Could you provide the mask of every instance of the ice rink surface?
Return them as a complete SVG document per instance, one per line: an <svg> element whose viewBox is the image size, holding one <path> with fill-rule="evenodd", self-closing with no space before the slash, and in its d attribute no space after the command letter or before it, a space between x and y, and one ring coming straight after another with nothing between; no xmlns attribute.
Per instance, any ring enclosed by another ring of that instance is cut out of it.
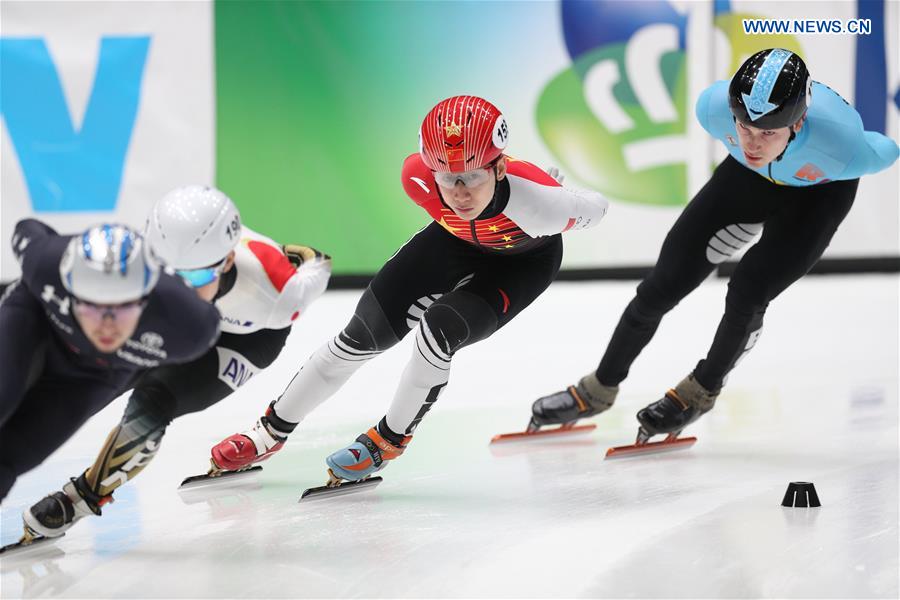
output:
<svg viewBox="0 0 900 600"><path fill-rule="evenodd" d="M347 386L298 428L283 451L246 483L201 493L178 494L181 478L205 471L209 447L226 435L249 427L304 358L345 324L360 292L329 292L299 321L278 363L211 410L178 420L170 427L157 458L139 477L119 490L101 518L83 519L58 543L1 561L3 598L450 597L894 598L898 597L898 276L806 277L770 305L761 341L732 375L715 409L686 431L700 439L690 451L604 462L606 447L631 443L636 431L635 412L679 381L704 356L724 306L725 282L711 279L670 313L624 383L615 407L598 419L594 433L550 441L488 446L491 435L524 428L532 399L572 383L595 366L636 283L558 283L505 329L456 356L448 389L419 428L407 453L382 473L385 479L377 489L359 495L297 504L302 489L325 483L324 457L376 423L391 400L394 385L411 350L410 338L358 373ZM21 478L2 508L2 543L19 538L21 510L87 467L125 406L119 398L39 468ZM780 502L790 481L813 481L823 505L816 509L782 508Z"/></svg>

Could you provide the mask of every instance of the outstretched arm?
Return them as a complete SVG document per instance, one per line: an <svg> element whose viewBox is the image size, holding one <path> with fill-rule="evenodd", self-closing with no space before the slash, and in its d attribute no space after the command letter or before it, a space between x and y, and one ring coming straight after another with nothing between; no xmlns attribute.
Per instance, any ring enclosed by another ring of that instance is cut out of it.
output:
<svg viewBox="0 0 900 600"><path fill-rule="evenodd" d="M842 174L841 179L850 179L860 177L867 174L873 174L888 168L897 160L899 152L897 142L879 133L868 131L861 131L857 147L851 161L847 166Z"/></svg>
<svg viewBox="0 0 900 600"><path fill-rule="evenodd" d="M575 229L583 229L595 226L607 213L609 201L598 192L561 186L556 180L533 165L518 160L515 167L510 171L510 185L514 186L509 203L503 213L513 220L531 237L551 235Z"/></svg>
<svg viewBox="0 0 900 600"><path fill-rule="evenodd" d="M271 312L266 326L274 330L287 327L307 309L309 305L324 293L331 275L332 263L330 256L311 247L296 245L284 245L284 253L291 264L296 266L296 270L284 283L279 296Z"/></svg>

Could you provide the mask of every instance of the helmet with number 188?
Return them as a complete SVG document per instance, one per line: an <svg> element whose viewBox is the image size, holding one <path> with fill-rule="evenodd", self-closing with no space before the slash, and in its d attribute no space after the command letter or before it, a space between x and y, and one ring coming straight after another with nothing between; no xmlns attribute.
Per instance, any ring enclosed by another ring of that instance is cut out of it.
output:
<svg viewBox="0 0 900 600"><path fill-rule="evenodd" d="M508 141L508 128L504 116L493 104L480 97L464 95L449 98L442 101L429 111L420 128L420 153L425 164L434 172L458 173L486 167L500 157Z"/></svg>

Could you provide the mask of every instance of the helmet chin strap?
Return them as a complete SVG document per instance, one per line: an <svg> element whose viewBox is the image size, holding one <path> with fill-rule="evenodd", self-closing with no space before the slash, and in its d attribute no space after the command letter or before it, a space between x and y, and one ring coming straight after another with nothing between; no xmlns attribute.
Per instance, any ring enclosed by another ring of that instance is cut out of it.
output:
<svg viewBox="0 0 900 600"><path fill-rule="evenodd" d="M796 137L796 133L793 129L793 126L791 126L789 138L787 143L784 149L778 156L774 161L780 161L786 152L790 144Z"/></svg>
<svg viewBox="0 0 900 600"><path fill-rule="evenodd" d="M492 170L494 175L493 181L494 185L494 189L492 197L488 207L494 206L498 199L497 196L500 190L500 181L498 178L498 171L496 163L492 166Z"/></svg>
<svg viewBox="0 0 900 600"><path fill-rule="evenodd" d="M791 142L796 138L797 134L793 128L799 121L801 124L803 120L806 116L806 110L803 114L796 122L790 126L790 133L789 138L784 150L782 152L775 160L780 161L787 150ZM801 127L802 129L802 123Z"/></svg>

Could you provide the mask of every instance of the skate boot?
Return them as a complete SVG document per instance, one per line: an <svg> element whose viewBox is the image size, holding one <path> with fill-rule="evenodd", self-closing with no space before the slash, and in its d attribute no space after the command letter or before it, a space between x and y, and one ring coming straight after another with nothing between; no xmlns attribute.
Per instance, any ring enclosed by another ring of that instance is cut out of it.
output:
<svg viewBox="0 0 900 600"><path fill-rule="evenodd" d="M283 447L287 437L280 434L270 426L268 418L263 415L251 429L242 433L232 435L216 445L211 450L211 463L210 476L216 476L228 471L240 471L251 468L254 464L267 459Z"/></svg>
<svg viewBox="0 0 900 600"><path fill-rule="evenodd" d="M372 475L384 468L389 460L393 460L402 454L411 439L411 435L403 438L400 446L396 446L384 438L375 428L371 428L366 434L360 435L354 443L326 457L328 468L328 480L324 486L309 488L303 491L300 502L353 493L375 487L382 481L381 477Z"/></svg>
<svg viewBox="0 0 900 600"><path fill-rule="evenodd" d="M594 373L590 373L580 379L577 385L569 387L565 390L540 398L533 403L531 423L528 430L536 430L542 426L558 424L563 425L604 412L612 406L618 391L618 386L606 386L599 381Z"/></svg>
<svg viewBox="0 0 900 600"><path fill-rule="evenodd" d="M330 475L338 479L335 483L339 484L340 480L355 481L364 479L387 466L387 461L395 459L401 455L411 439L408 435L399 447L389 442L380 435L374 426L365 434L360 435L354 443L330 455L326 459Z"/></svg>
<svg viewBox="0 0 900 600"><path fill-rule="evenodd" d="M696 441L695 437L678 438L683 429L713 407L719 391L710 392L701 386L691 374L683 380L673 389L668 391L663 398L640 410L636 415L640 425L635 445L614 447L607 450L606 458L616 458L642 454L649 454L690 448ZM665 440L654 442L649 441L653 435L666 434Z"/></svg>
<svg viewBox="0 0 900 600"><path fill-rule="evenodd" d="M112 495L101 497L89 491L85 485L79 485L80 479L73 478L64 485L62 490L47 496L24 512L23 517L25 532L25 537L40 538L51 538L60 537L79 520L85 517L94 515L101 516L101 506L112 501Z"/></svg>
<svg viewBox="0 0 900 600"><path fill-rule="evenodd" d="M640 423L637 439L638 443L646 443L653 435L666 434L668 441L675 440L684 428L698 419L703 414L712 409L719 392L710 392L701 386L691 374L675 387L667 392L663 398L649 405L637 413L637 418Z"/></svg>

